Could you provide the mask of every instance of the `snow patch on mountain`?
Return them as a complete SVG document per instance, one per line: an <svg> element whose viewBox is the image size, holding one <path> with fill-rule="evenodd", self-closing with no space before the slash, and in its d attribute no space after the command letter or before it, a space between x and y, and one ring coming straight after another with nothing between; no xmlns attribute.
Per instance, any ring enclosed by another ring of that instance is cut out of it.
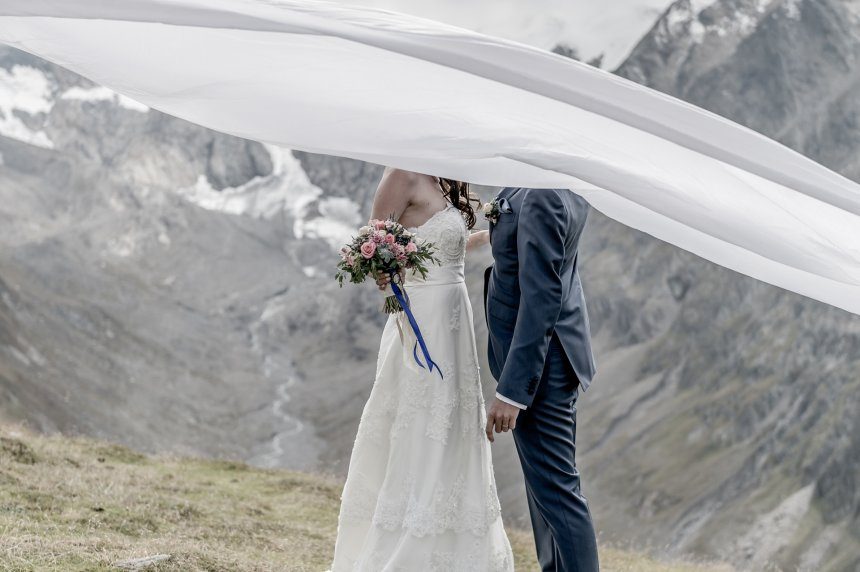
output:
<svg viewBox="0 0 860 572"><path fill-rule="evenodd" d="M322 194L322 190L310 183L300 164L290 150L274 146L267 146L273 163L273 170L270 175L256 178L238 187L229 187L219 191L213 188L204 173L200 175L195 185L177 191L183 198L204 208L232 214L268 219L285 212L293 217L300 217L310 204Z"/></svg>
<svg viewBox="0 0 860 572"><path fill-rule="evenodd" d="M655 39L663 45L668 46L680 39L687 38L697 44L702 44L710 33L717 37L741 39L749 35L754 31L774 0L749 0L730 10L722 8L716 0L678 0L672 4L658 23ZM783 0L783 7L789 15L799 19L801 0ZM706 18L702 16L705 11L709 11Z"/></svg>
<svg viewBox="0 0 860 572"><path fill-rule="evenodd" d="M61 95L61 99L68 100L74 100L94 102L103 101L109 101L125 109L145 113L149 111L149 107L126 96L117 93L107 87L99 86L87 88L76 86L67 90Z"/></svg>
<svg viewBox="0 0 860 572"><path fill-rule="evenodd" d="M339 248L348 242L355 232L361 221L360 207L353 200L342 197L330 197L320 200L318 204L319 216L313 217L304 217L297 220L294 231L297 238L311 237L324 239L333 249Z"/></svg>
<svg viewBox="0 0 860 572"><path fill-rule="evenodd" d="M54 81L43 71L35 67L23 65L15 65L8 69L0 67L0 135L42 148L53 149L54 144L45 131L48 116L53 109L56 102ZM60 95L61 100L98 101L108 101L123 108L144 113L149 111L149 107L105 87L88 87L74 86Z"/></svg>
<svg viewBox="0 0 860 572"><path fill-rule="evenodd" d="M860 0L848 0L844 5L846 10L851 18L852 22L856 24L860 23Z"/></svg>
<svg viewBox="0 0 860 572"><path fill-rule="evenodd" d="M717 2L719 0L689 0L693 10L697 15Z"/></svg>
<svg viewBox="0 0 860 572"><path fill-rule="evenodd" d="M671 0L619 0L607 1L585 0L474 0L467 2L455 0L336 0L341 3L379 8L415 15L483 33L517 41L545 49L551 49L558 45L572 47L583 61L602 59L600 65L606 69L616 69L672 2Z"/></svg>
<svg viewBox="0 0 860 572"><path fill-rule="evenodd" d="M0 135L36 146L50 149L53 148L53 143L43 129L32 128L33 117L49 113L53 106L52 85L45 73L35 67L16 65L10 69L0 68ZM22 115L30 116L29 124Z"/></svg>
<svg viewBox="0 0 860 572"><path fill-rule="evenodd" d="M801 16L801 7L804 0L785 0L783 7L787 17L796 20L800 20Z"/></svg>
<svg viewBox="0 0 860 572"><path fill-rule="evenodd" d="M186 200L204 208L236 215L270 219L283 214L293 221L293 232L296 238L322 239L334 249L346 243L361 221L359 205L349 198L337 197L325 197L322 189L312 184L300 163L289 149L267 145L273 164L273 169L270 175L255 178L241 186L226 188L220 191L213 188L205 175L201 174L194 186L178 189L178 194Z"/></svg>

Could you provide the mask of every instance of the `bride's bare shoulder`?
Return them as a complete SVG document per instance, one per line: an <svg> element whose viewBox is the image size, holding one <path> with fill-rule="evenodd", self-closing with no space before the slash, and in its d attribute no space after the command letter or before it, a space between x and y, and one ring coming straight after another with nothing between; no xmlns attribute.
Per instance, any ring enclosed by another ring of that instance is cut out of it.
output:
<svg viewBox="0 0 860 572"><path fill-rule="evenodd" d="M376 192L376 198L378 199L396 200L396 199L409 201L422 192L428 185L428 176L411 171L387 167L384 172Z"/></svg>
<svg viewBox="0 0 860 572"><path fill-rule="evenodd" d="M421 175L413 172L387 167L384 172L374 197L374 203L372 211L372 218L393 218L398 221L421 188Z"/></svg>
<svg viewBox="0 0 860 572"><path fill-rule="evenodd" d="M391 167L386 167L382 179L381 184L386 184L410 187L417 185L425 175L410 171Z"/></svg>

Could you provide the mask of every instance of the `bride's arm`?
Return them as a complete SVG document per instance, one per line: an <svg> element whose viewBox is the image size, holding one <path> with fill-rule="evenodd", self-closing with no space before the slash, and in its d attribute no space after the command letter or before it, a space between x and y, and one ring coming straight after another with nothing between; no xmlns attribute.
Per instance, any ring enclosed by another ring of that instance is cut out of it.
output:
<svg viewBox="0 0 860 572"><path fill-rule="evenodd" d="M376 219L381 220L390 219L398 221L412 200L415 185L419 176L414 173L392 168L386 168L375 194L370 220ZM388 275L383 274L375 277L379 290L387 293L388 285L390 279Z"/></svg>
<svg viewBox="0 0 860 572"><path fill-rule="evenodd" d="M375 194L372 210L371 219L378 219L383 220L388 219L399 220L411 201L418 176L414 173L397 169L386 168Z"/></svg>
<svg viewBox="0 0 860 572"><path fill-rule="evenodd" d="M471 233L468 238L466 247L467 251L475 248L480 247L489 243L489 231L485 230L479 230Z"/></svg>

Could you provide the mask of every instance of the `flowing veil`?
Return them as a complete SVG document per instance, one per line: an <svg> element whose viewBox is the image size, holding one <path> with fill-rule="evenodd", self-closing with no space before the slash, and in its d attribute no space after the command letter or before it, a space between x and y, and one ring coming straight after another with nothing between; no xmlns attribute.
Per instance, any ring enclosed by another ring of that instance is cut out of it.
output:
<svg viewBox="0 0 860 572"><path fill-rule="evenodd" d="M0 7L0 41L53 61L158 110L227 133L302 150L337 155L488 185L569 188L608 216L733 270L860 314L860 186L768 138L689 104L572 60L512 42L390 12L301 0L5 0Z"/></svg>

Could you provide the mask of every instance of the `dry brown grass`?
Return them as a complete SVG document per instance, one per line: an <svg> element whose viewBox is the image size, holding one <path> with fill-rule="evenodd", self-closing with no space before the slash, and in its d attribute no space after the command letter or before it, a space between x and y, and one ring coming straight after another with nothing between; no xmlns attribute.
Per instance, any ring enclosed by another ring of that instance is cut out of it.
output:
<svg viewBox="0 0 860 572"><path fill-rule="evenodd" d="M58 572L114 570L113 562L157 554L171 554L170 560L146 569L153 571L251 572L320 571L327 569L332 553L340 491L338 483L324 478L284 471L266 471L231 462L143 456L123 447L82 439L36 436L8 428L0 432L0 571ZM710 572L718 569L682 564L661 564L639 554L603 549L601 554L606 572ZM519 571L536 570L532 543L527 534L511 531Z"/></svg>

